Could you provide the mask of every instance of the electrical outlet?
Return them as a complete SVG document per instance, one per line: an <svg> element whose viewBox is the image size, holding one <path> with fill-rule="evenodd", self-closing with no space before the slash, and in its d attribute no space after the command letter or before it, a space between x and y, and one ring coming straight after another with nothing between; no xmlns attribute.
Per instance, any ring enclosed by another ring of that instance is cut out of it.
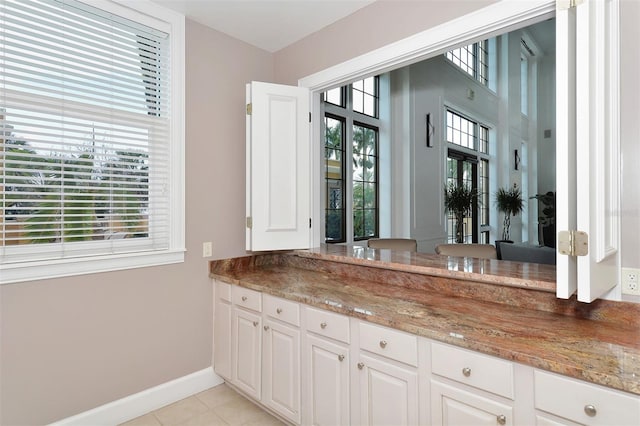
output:
<svg viewBox="0 0 640 426"><path fill-rule="evenodd" d="M202 256L204 257L208 257L212 256L212 242L204 242L202 246Z"/></svg>
<svg viewBox="0 0 640 426"><path fill-rule="evenodd" d="M640 269L630 268L622 268L621 273L622 277L622 293L627 295L631 295L640 296Z"/></svg>

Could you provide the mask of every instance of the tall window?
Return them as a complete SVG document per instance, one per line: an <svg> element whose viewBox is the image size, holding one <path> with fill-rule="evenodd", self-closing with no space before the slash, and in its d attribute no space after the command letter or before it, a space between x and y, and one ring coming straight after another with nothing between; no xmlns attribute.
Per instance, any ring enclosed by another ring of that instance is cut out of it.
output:
<svg viewBox="0 0 640 426"><path fill-rule="evenodd" d="M326 196L325 213L325 242L346 242L366 239L378 236L379 220L378 195L378 151L379 125L378 121L379 101L378 77L371 77L346 86L330 90L324 94L325 117L324 122L325 154L325 192Z"/></svg>
<svg viewBox="0 0 640 426"><path fill-rule="evenodd" d="M77 259L91 261L122 253L165 253L183 242L171 239L172 227L171 210L179 206L171 203L170 179L176 169L171 160L172 142L180 146L181 140L171 140L171 127L180 125L171 114L171 98L171 78L175 63L170 60L171 34L75 1L5 0L0 5L0 122L0 262L15 273L13 280L25 279L18 271L26 271L29 262ZM172 28L158 20L158 27ZM83 266L83 271L91 271L92 267Z"/></svg>
<svg viewBox="0 0 640 426"><path fill-rule="evenodd" d="M445 57L462 70L483 85L488 85L488 77L489 72L488 65L488 39L482 41L451 50L445 53Z"/></svg>
<svg viewBox="0 0 640 426"><path fill-rule="evenodd" d="M464 218L463 233L463 241L469 243L489 243L489 237L489 150L489 128L482 125L447 108L446 113L446 139L449 144L447 161L446 180L447 185L466 186L477 190L478 196L469 215ZM456 217L449 212L447 219L448 242L456 242Z"/></svg>

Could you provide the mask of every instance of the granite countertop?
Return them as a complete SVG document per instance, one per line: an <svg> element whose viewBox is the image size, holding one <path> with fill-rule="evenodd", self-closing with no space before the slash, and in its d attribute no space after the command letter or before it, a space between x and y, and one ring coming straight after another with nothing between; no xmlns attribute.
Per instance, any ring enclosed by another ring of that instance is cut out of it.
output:
<svg viewBox="0 0 640 426"><path fill-rule="evenodd" d="M594 383L640 395L640 305L626 302L597 301L590 304L555 298L555 267L493 260L470 259L368 249L360 247L328 246L313 250L259 255L210 262L211 277L276 296L340 313L436 340Z"/></svg>

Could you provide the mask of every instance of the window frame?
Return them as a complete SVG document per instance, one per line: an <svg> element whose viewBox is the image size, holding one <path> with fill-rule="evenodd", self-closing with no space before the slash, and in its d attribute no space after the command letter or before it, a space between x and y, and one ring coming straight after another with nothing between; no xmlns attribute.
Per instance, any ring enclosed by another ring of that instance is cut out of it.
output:
<svg viewBox="0 0 640 426"><path fill-rule="evenodd" d="M488 243L490 236L490 210L488 206L490 199L489 187L490 183L490 155L491 127L477 119L463 113L451 106L445 104L443 128L444 141L447 147L446 162L452 159L462 163L472 163L472 188L480 191L474 201L472 208L473 213L470 218L472 224L471 243ZM472 124L474 128L473 143L473 148L450 141L448 137L448 130L449 126L448 119L449 113L460 118ZM449 243L452 237L455 243L455 232L453 235L448 226L449 220L455 220L449 212L445 216L447 227L446 232ZM461 181L461 171L456 178L458 185ZM449 182L450 176L444 175L445 182ZM481 175L482 170L486 171L486 176ZM482 223L481 218L486 218L486 223ZM444 171L449 171L447 166Z"/></svg>
<svg viewBox="0 0 640 426"><path fill-rule="evenodd" d="M345 177L343 181L344 186L343 190L344 198L343 238L339 240L327 240L326 229L327 224L326 220L327 204L326 168L322 173L324 183L323 188L323 226L321 236L322 242L328 244L352 243L379 237L380 227L380 187L379 183L380 175L380 162L379 158L381 122L378 118L353 110L353 96L352 83L340 87L344 103L344 107L325 101L324 91L320 97L322 112L322 127L323 153L325 144L325 118L344 119L344 140L345 154L342 160L343 173ZM377 153L375 169L376 176L375 180L376 186L376 206L375 235L355 238L354 231L353 172L353 129L354 125L366 127L376 131L376 147ZM375 113L379 116L380 108L380 76L375 76L374 86L376 91L375 102Z"/></svg>
<svg viewBox="0 0 640 426"><path fill-rule="evenodd" d="M168 248L159 250L139 249L134 247L132 252L112 254L99 254L93 255L89 252L59 259L31 261L26 260L12 263L0 263L0 284L6 284L36 280L170 264L184 262L185 250L185 171L184 111L185 23L185 16L161 6L148 2L122 2L118 0L82 0L81 3L98 8L107 14L113 14L169 34L171 89L170 111L169 120L170 124L169 139L169 167L167 188L168 198L169 223L167 228L168 236ZM44 247L35 244L20 246L32 251L43 250ZM131 245L135 247L135 239L131 239Z"/></svg>

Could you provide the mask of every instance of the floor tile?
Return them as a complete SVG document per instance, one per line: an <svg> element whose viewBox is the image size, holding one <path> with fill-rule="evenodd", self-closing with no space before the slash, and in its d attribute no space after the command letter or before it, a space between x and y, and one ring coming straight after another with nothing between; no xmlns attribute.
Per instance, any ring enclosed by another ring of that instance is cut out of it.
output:
<svg viewBox="0 0 640 426"><path fill-rule="evenodd" d="M243 425L249 422L260 418L266 413L260 408L251 402L243 398L241 399L232 401L213 408L213 411L221 417L225 421L231 425Z"/></svg>
<svg viewBox="0 0 640 426"><path fill-rule="evenodd" d="M222 384L197 394L195 396L201 401L211 408L230 402L244 398L243 396L242 396L225 384Z"/></svg>
<svg viewBox="0 0 640 426"><path fill-rule="evenodd" d="M179 426L231 426L222 419L212 410L209 410L201 414L195 416L180 424Z"/></svg>
<svg viewBox="0 0 640 426"><path fill-rule="evenodd" d="M148 414L138 417L120 425L121 426L161 426L161 424L158 420L152 413L148 413Z"/></svg>
<svg viewBox="0 0 640 426"><path fill-rule="evenodd" d="M208 407L196 397L192 396L157 410L153 412L153 413L163 425L177 425L207 411Z"/></svg>

